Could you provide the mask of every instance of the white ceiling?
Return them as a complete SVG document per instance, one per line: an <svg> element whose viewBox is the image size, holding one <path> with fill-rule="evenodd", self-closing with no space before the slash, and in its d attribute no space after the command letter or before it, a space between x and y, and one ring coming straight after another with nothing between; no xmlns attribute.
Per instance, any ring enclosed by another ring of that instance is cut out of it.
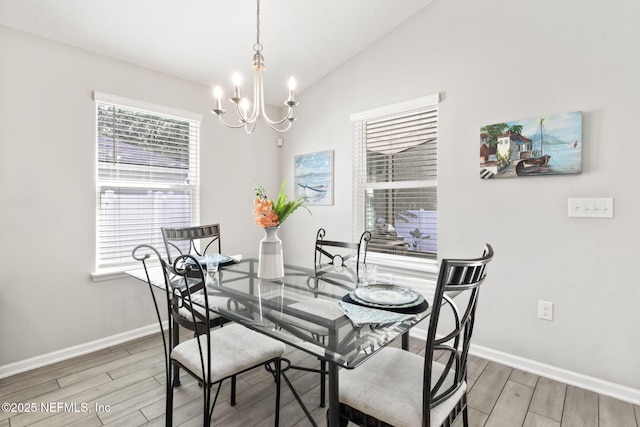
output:
<svg viewBox="0 0 640 427"><path fill-rule="evenodd" d="M243 76L245 94L251 90L253 44L256 40L256 2L252 0L0 0L0 24L210 86L217 84L230 88L232 72L237 71ZM280 104L286 96L288 76L295 75L300 90L312 85L333 69L371 44L433 1L432 0L265 0L261 4L260 39L265 60L265 95L269 103Z"/></svg>

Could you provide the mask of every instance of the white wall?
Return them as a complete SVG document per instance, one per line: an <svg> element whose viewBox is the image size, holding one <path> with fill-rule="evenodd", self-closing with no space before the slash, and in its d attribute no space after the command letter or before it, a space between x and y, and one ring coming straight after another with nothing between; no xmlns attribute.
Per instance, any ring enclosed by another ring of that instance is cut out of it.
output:
<svg viewBox="0 0 640 427"><path fill-rule="evenodd" d="M208 88L0 27L0 236L0 366L154 323L148 292L142 284L128 279L94 283L88 276L94 267L95 200L94 189L94 106L91 96L93 89L205 114L202 137L203 180L201 220L222 223L224 251L254 255L261 235L251 215L254 178L262 182L271 194L277 191L280 177L287 178L292 191L294 155L329 149L335 149L335 206L313 208L313 216L297 211L283 226L286 259L311 262L313 245L303 243L303 235L312 240L318 227L326 226L334 236L351 235L352 131L349 114L440 91L440 256L476 256L485 242L493 243L497 254L481 299L474 342L481 345L640 390L640 344L636 331L640 321L640 287L635 281L633 254L640 234L634 216L640 208L635 184L640 147L633 139L640 90L635 80L640 73L640 60L635 53L640 42L635 20L640 14L640 4L632 0L594 4L577 0L524 2L501 0L439 0L300 95L299 119L279 150L275 145L275 135L262 129L251 137L220 127L210 115L211 99ZM482 181L478 175L478 133L485 124L577 110L584 111L584 172L580 175ZM567 219L567 197L614 196L617 216L611 220ZM553 300L557 312L553 323L536 319L537 299Z"/></svg>
<svg viewBox="0 0 640 427"><path fill-rule="evenodd" d="M486 241L497 251L480 302L474 341L477 345L640 390L640 342L638 338L640 289L634 258L640 236L636 215L640 210L640 200L636 186L640 147L634 136L640 98L640 57L636 54L640 39L636 21L640 13L640 4L634 0L611 2L584 2L580 0L517 2L506 0L440 0L333 72L300 96L299 120L286 138L282 153L283 175L292 181L294 155L329 149L335 149L335 206L313 208L313 217L297 212L284 224L285 259L312 260L312 247L297 236L313 237L319 225L330 229L332 237L351 236L352 129L348 116L357 112L437 92L443 94L439 112L439 168L440 256L476 256ZM484 181L479 178L479 130L482 125L578 110L583 110L583 173L579 175L520 178ZM567 219L568 197L615 197L615 219ZM555 319L551 322L536 319L538 298L555 302Z"/></svg>
<svg viewBox="0 0 640 427"><path fill-rule="evenodd" d="M0 366L39 356L156 323L149 292L143 283L130 279L93 282L90 277L95 265L95 107L91 94L96 90L203 114L204 118L201 129L202 187L201 221L221 224L223 249L227 252L255 255L262 232L252 221L254 178L273 188L277 188L279 159L274 134L261 129L251 136L223 128L210 113L212 98L209 88L26 34L0 26L0 235L3 241L0 250Z"/></svg>

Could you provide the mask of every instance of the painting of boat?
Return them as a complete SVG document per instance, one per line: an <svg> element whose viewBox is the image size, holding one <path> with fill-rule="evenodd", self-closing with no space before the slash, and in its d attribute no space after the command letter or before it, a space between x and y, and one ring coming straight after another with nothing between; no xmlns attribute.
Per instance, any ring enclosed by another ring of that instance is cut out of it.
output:
<svg viewBox="0 0 640 427"><path fill-rule="evenodd" d="M324 185L317 185L313 186L298 182L297 185L303 189L305 195L303 196L309 201L316 201L324 197L328 190L328 186Z"/></svg>
<svg viewBox="0 0 640 427"><path fill-rule="evenodd" d="M332 149L327 151L305 154L295 156L294 163L294 171L295 193L296 198L305 198L308 205L333 205L333 165L334 153Z"/></svg>
<svg viewBox="0 0 640 427"><path fill-rule="evenodd" d="M515 170L517 175L520 176L532 174L538 174L549 169L544 169L545 166L547 166L551 157L548 155L544 155L536 158L521 160L516 163Z"/></svg>
<svg viewBox="0 0 640 427"><path fill-rule="evenodd" d="M480 175L482 179L528 176L560 174L573 174L582 172L582 112L574 112L490 125L482 127L480 133Z"/></svg>
<svg viewBox="0 0 640 427"><path fill-rule="evenodd" d="M549 164L551 157L550 155L545 153L549 151L548 144L544 138L544 118L540 118L539 125L536 133L532 139L533 144L531 150L526 150L520 151L520 160L516 163L515 168L516 174L520 176L540 173L548 169L544 169Z"/></svg>

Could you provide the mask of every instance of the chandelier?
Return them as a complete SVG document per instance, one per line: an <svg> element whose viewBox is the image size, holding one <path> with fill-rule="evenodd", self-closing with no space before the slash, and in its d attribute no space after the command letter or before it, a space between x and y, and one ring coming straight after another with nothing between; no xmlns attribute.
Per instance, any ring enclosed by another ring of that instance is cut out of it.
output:
<svg viewBox="0 0 640 427"><path fill-rule="evenodd" d="M222 117L226 111L221 106L221 101L223 94L222 90L219 85L214 88L214 96L216 105L211 112L217 115L221 123L230 128L244 128L248 135L252 133L259 118L265 121L274 130L280 132L285 132L289 129L296 118L293 115L293 109L298 103L294 98L293 92L296 86L296 81L292 76L289 80L289 94L288 99L283 103L287 107L287 111L283 118L276 120L272 120L267 116L265 108L263 79L264 59L262 52L263 47L260 41L260 0L257 0L257 27L256 42L253 47L254 51L253 60L254 92L253 105L250 113L249 110L251 102L246 98L241 96L240 84L241 80L239 73L234 73L233 78L233 96L228 99L235 105L239 118L239 124L228 124Z"/></svg>

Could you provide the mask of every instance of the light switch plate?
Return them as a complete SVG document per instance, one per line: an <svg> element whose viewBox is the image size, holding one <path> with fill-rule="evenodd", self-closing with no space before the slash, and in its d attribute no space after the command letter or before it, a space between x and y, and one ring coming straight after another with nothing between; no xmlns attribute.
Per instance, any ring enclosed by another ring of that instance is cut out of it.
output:
<svg viewBox="0 0 640 427"><path fill-rule="evenodd" d="M594 218L614 218L614 209L613 198L570 198L568 201L568 217Z"/></svg>

